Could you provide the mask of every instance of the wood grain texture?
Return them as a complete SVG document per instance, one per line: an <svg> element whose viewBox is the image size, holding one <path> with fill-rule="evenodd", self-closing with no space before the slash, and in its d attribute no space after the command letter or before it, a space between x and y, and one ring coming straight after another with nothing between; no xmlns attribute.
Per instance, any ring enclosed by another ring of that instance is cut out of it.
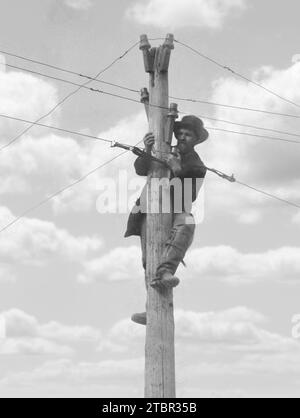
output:
<svg viewBox="0 0 300 418"><path fill-rule="evenodd" d="M157 268L160 263L164 246L169 236L172 225L172 214L152 213L147 215L147 260L146 279L148 284L147 309L147 323L145 357L145 398L176 398L175 381L174 323L173 302L173 290L157 290L149 286L150 281L155 278ZM150 131L154 133L156 140L155 146L157 158L163 158L165 152L170 152L170 146L165 139L170 135L167 131L168 110L168 71L161 71L161 59L166 63L166 48L163 46L156 49L154 71L150 78L150 105L159 106L165 109L149 106L149 117ZM160 164L153 162L151 171L148 180L148 202L151 209L158 206L161 213L163 194L168 193L168 189L162 188L161 192L150 187L151 178L169 178L170 174L169 170Z"/></svg>

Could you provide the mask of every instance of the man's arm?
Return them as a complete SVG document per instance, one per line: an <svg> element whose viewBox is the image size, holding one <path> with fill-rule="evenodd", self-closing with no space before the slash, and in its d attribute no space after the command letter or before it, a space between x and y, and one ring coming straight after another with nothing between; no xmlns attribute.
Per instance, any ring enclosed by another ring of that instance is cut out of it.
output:
<svg viewBox="0 0 300 418"><path fill-rule="evenodd" d="M181 171L179 176L183 178L205 178L207 171L207 170L203 163L200 165L194 165L186 167Z"/></svg>
<svg viewBox="0 0 300 418"><path fill-rule="evenodd" d="M144 155L138 157L135 162L134 164L135 170L137 175L142 176L147 176L150 169L151 161L151 157L150 155L145 153Z"/></svg>
<svg viewBox="0 0 300 418"><path fill-rule="evenodd" d="M147 176L150 169L151 163L151 153L153 146L155 142L155 138L152 132L146 134L143 140L144 141L145 149L145 154L137 158L134 164L135 168L136 174L140 176Z"/></svg>
<svg viewBox="0 0 300 418"><path fill-rule="evenodd" d="M197 153L195 152L191 154L187 158L182 165L182 170L180 173L180 177L185 178L203 178L206 176L207 170L204 164Z"/></svg>
<svg viewBox="0 0 300 418"><path fill-rule="evenodd" d="M173 155L170 155L167 159L168 164L172 171L175 177L186 178L204 178L206 174L207 170L205 166L197 154L192 156L187 160L181 163L180 159Z"/></svg>

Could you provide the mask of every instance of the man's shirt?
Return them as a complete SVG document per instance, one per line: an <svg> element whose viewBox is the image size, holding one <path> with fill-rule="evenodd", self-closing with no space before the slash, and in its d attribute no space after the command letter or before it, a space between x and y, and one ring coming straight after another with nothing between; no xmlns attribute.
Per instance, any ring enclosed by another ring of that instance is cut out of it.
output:
<svg viewBox="0 0 300 418"><path fill-rule="evenodd" d="M176 177L172 174L170 183L175 185L171 187L170 194L173 209L178 213L178 209L184 212L190 213L192 204L197 198L202 183L199 179L204 179L207 171L202 161L194 149L192 152L185 154L181 154L181 170ZM141 201L146 201L140 197L137 202L130 215L128 221L127 229L125 237L128 237L134 235L140 236L141 226L146 214ZM151 167L152 160L150 155L146 154L137 158L134 164L136 174L140 176L147 176ZM179 184L177 189L176 185L178 180Z"/></svg>

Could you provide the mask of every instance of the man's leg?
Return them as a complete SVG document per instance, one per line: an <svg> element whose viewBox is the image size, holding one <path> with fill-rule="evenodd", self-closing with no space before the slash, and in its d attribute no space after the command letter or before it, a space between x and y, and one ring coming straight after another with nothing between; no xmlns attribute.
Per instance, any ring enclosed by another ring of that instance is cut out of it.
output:
<svg viewBox="0 0 300 418"><path fill-rule="evenodd" d="M146 271L147 253L147 234L146 236L147 230L147 220L145 215L145 219L143 221L141 229L141 237L140 235L141 242L142 258L142 262L145 273L145 280L146 290L147 290Z"/></svg>
<svg viewBox="0 0 300 418"><path fill-rule="evenodd" d="M174 275L179 265L183 260L188 249L191 245L193 241L195 229L195 225L193 215L186 213L175 214L174 217L173 227L169 238L166 243L162 258L162 261L157 270L157 278L150 284L154 286L162 284L173 288L179 284L179 280Z"/></svg>
<svg viewBox="0 0 300 418"><path fill-rule="evenodd" d="M146 215L145 218L142 223L140 239L141 239L142 260L143 267L145 272L145 281L146 289L148 292L148 289L146 277L146 267L147 255L146 257L147 241L146 236L147 226ZM136 313L132 315L131 320L136 323L142 325L146 325L147 321L146 315L146 311L141 313Z"/></svg>

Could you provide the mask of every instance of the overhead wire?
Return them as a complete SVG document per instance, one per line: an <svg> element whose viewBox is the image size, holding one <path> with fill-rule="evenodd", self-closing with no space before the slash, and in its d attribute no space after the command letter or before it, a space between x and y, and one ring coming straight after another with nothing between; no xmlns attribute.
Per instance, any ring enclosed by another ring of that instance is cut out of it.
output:
<svg viewBox="0 0 300 418"><path fill-rule="evenodd" d="M81 85L77 85L79 88L67 96L60 102L46 115L34 122L28 121L24 119L12 117L7 115L0 114L1 117L33 124L21 134L3 147L0 150L8 146L15 141L35 125L85 137L112 143L113 141L95 136L83 134L65 129L38 123L43 119L51 114L54 110L75 93L86 86L93 81L97 81L96 78L110 68L116 62L124 56L140 42L137 42L122 55L115 60L94 78L89 79L89 81ZM47 197L37 204L24 212L7 225L0 229L0 233L6 230L20 220L33 211L65 191L81 182L101 168L128 152L124 151L108 161L92 170L74 182ZM226 178L252 190L297 208L300 208L300 205L294 203L239 181L217 170L209 169L224 178ZM187 45L176 40L176 42L192 50L210 61L260 87L285 101L300 107L300 106L280 96L266 88L234 71L229 67L225 66L193 49ZM278 138L270 137L248 133L243 133L217 128L207 128L209 129L243 135L252 136L260 138L299 143L298 141L287 140L282 138ZM90 88L89 90L139 103L140 101L119 95ZM248 125L246 126L252 128L267 130L294 136L300 136L300 135ZM107 84L134 92L138 90L130 89L113 83L103 82ZM232 122L201 116L202 118L211 119L217 121L243 126L245 125L239 124ZM246 108L235 107L244 110L257 111L265 113L269 113L268 111ZM49 77L75 85L75 83L49 76ZM277 114L281 116L299 117L295 115ZM58 67L48 65L50 68L63 70ZM234 107L229 105L214 104L226 107ZM197 101L192 99L181 99L188 101ZM41 64L40 62L32 60L30 61ZM72 72L75 76L79 73ZM9 67L16 68L13 66L8 64ZM71 73L71 71L65 70L65 72ZM213 104L210 101L205 104ZM184 111L179 113L185 114ZM29 72L34 72L28 69ZM40 73L39 75L46 76ZM181 98L176 98L178 101Z"/></svg>
<svg viewBox="0 0 300 418"><path fill-rule="evenodd" d="M282 138L278 138L276 137L263 135L255 134L247 132L242 132L225 129L215 127L211 127L207 126L207 129L221 132L230 133L235 135L239 135L257 138L274 141L284 142L298 144L300 143L300 141Z"/></svg>
<svg viewBox="0 0 300 418"><path fill-rule="evenodd" d="M52 200L69 189L80 183L93 174L97 171L106 166L118 158L129 152L130 151L126 150L92 170L85 174L75 181L54 193L44 199L35 205L31 207L25 211L20 215L0 229L0 233L1 233L7 230L26 216L45 204ZM236 183L254 191L281 202L293 207L300 209L300 205L277 196L239 181L233 176L229 176L222 172L222 171L206 167L210 171L227 180L233 183ZM143 141L139 141L134 147L135 147Z"/></svg>
<svg viewBox="0 0 300 418"><path fill-rule="evenodd" d="M80 86L80 84L78 83L73 82L70 80L63 79L58 77L52 76L48 74L42 73L38 71L18 66L7 63L0 63L0 65L14 69L20 70L26 72L44 77L51 79L69 84L76 86ZM137 90L124 86L115 83L109 82L88 76L86 75L84 76L78 73L62 69L60 70L74 75L79 76L86 78L92 82L97 82L101 84L108 85L110 86L119 88L130 92L139 93L139 90Z"/></svg>
<svg viewBox="0 0 300 418"><path fill-rule="evenodd" d="M84 87L85 87L93 81L94 80L88 80L87 82L81 85L77 88L68 94L61 100L52 108L45 114L36 120L37 123L49 116L59 107ZM108 65L97 73L95 77L96 78L97 78L111 68L117 62L124 58L125 56L139 44L139 42L136 42L121 55L115 59ZM36 124L32 124L15 137L6 144L0 148L0 152L1 151L10 146L31 129Z"/></svg>
<svg viewBox="0 0 300 418"><path fill-rule="evenodd" d="M87 79L96 82L112 86L135 93L139 93L139 90L129 87L99 79L82 73L67 69L54 65L46 63L9 52L8 51L0 50L0 53L26 61L36 64L44 66L52 69ZM187 98L172 96L169 98L176 100L209 105L234 109L252 112L256 112L270 115L300 119L300 115L296 115L278 112L270 111L265 109L261 109L242 106L238 106L226 104L223 104L215 102L193 98ZM16 68L23 69L18 67L7 64L9 67ZM160 40L164 38L155 38L149 40ZM211 61L215 63L214 59ZM44 74L40 74L44 76Z"/></svg>
<svg viewBox="0 0 300 418"><path fill-rule="evenodd" d="M220 177L232 183L236 183L240 185L258 193L263 194L263 195L281 202L293 207L300 209L300 204L296 204L296 203L280 197L271 193L265 191L257 188L246 183L240 181L236 179L234 175L230 176L222 172L222 171L206 167L205 167L207 170L216 174Z"/></svg>
<svg viewBox="0 0 300 418"><path fill-rule="evenodd" d="M123 54L114 61L100 73L95 77L84 74L68 69L55 65L47 63L20 55L9 52L10 51L0 50L0 53L4 54L8 56L12 57L26 61L53 69L59 71L69 74L88 79L88 80L101 83L101 84L105 84L129 91L138 93L140 91L128 87L98 79L99 76L113 66L115 62L121 59L140 43L140 41L138 41L130 48ZM150 38L149 41L164 40L164 38ZM12 68L17 68L22 69L5 63L1 63L2 65L11 67ZM44 74L39 74L44 76Z"/></svg>
<svg viewBox="0 0 300 418"><path fill-rule="evenodd" d="M6 225L0 229L0 233L4 232L25 217L34 211L55 198L56 197L63 193L67 190L75 186L80 183L93 174L102 168L103 168L120 157L129 152L126 150L97 167L85 174L75 181L66 186L62 188L56 192L50 195L35 205L26 210ZM139 141L135 146L139 145L143 141Z"/></svg>
<svg viewBox="0 0 300 418"><path fill-rule="evenodd" d="M297 204L288 200L281 198L275 195L264 191L255 187L249 185L240 181L236 180L235 182L243 186L256 192L264 195L277 200L284 203L294 207L300 209L300 205Z"/></svg>
<svg viewBox="0 0 300 418"><path fill-rule="evenodd" d="M285 102L298 108L300 108L300 105L297 103L280 95L276 92L253 80L247 77L236 71L230 67L221 63L198 50L185 43L175 39L174 42L175 42L190 50L205 59L223 69L228 71L238 77L251 84L252 84L261 89Z"/></svg>
<svg viewBox="0 0 300 418"><path fill-rule="evenodd" d="M277 116L284 117L299 119L300 119L300 115L296 115L284 113L270 111L262 109L247 107L239 106L235 105L223 104L215 102L210 101L191 98L184 98L172 96L169 97L175 100L202 104L213 106L239 110L252 112L265 114Z"/></svg>
<svg viewBox="0 0 300 418"><path fill-rule="evenodd" d="M75 131L57 127L55 126L44 124L39 123L41 122L34 122L29 120L11 116L3 114L0 114L0 117L3 118L20 122L33 124L31 125L35 126L44 127L44 128L51 129L62 132L74 135L79 136L90 139L97 140L105 142L109 142L112 143L113 141L99 137Z"/></svg>
<svg viewBox="0 0 300 418"><path fill-rule="evenodd" d="M41 73L33 70L27 69L9 64L5 64L9 67L17 69L31 73L51 79L69 84L80 87L81 89L85 89L95 93L103 94L140 104L142 104L140 100L135 99L106 91L93 88L86 85L81 85L77 83L57 77ZM217 122L229 124L237 126L245 127L253 129L266 131L284 135L298 137L300 138L300 134L277 130L270 128L262 127L248 124L244 124L223 119L215 118L206 115L194 114L204 119L205 119ZM290 140L283 138L271 137L249 133L240 132L218 128L211 127L210 130L216 130L254 137L262 138L270 140L281 141L293 143L300 143L300 141ZM166 110L170 110L167 108L162 106L158 106L149 104L150 107L160 108ZM5 148L11 144L10 142L1 148L0 147L0 151ZM188 115L189 113L182 111L178 112L184 115Z"/></svg>

